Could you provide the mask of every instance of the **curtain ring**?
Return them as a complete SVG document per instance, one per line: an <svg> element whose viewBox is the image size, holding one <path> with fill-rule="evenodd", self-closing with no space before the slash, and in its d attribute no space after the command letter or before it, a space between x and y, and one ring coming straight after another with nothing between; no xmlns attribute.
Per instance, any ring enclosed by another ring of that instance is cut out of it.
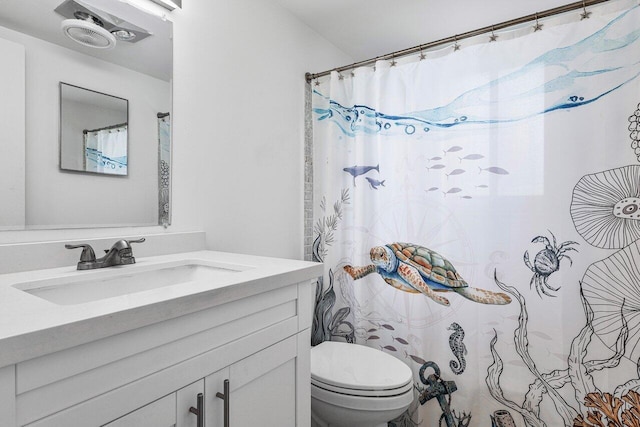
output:
<svg viewBox="0 0 640 427"><path fill-rule="evenodd" d="M584 0L582 1L583 5L583 11L580 16L581 16L581 20L588 19L590 16L592 12L586 10L586 1Z"/></svg>
<svg viewBox="0 0 640 427"><path fill-rule="evenodd" d="M395 61L395 54L392 54L392 58L390 62L390 67L395 67L397 65L397 61Z"/></svg>
<svg viewBox="0 0 640 427"><path fill-rule="evenodd" d="M454 35L454 43L453 48L454 52L459 50L460 49L460 45L458 43L457 39L457 35Z"/></svg>
<svg viewBox="0 0 640 427"><path fill-rule="evenodd" d="M426 59L426 54L424 54L423 49L423 45L420 45L420 53L419 60L421 61L425 59Z"/></svg>
<svg viewBox="0 0 640 427"><path fill-rule="evenodd" d="M543 24L540 24L538 20L538 13L535 13L535 19L536 23L534 27L534 32L536 32L542 30Z"/></svg>
<svg viewBox="0 0 640 427"><path fill-rule="evenodd" d="M498 37L494 32L494 26L492 26L491 31L490 42L494 42L496 41Z"/></svg>
<svg viewBox="0 0 640 427"><path fill-rule="evenodd" d="M352 65L350 73L351 77L355 77L354 66L355 68L355 63L353 64Z"/></svg>

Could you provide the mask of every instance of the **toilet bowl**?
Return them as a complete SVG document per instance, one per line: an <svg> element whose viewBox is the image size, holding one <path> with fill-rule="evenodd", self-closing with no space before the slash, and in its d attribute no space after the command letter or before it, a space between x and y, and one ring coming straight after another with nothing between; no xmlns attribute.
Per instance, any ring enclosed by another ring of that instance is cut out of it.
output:
<svg viewBox="0 0 640 427"><path fill-rule="evenodd" d="M409 367L396 358L376 349L360 345L328 341L311 348L311 378L312 426L327 427L386 427L388 422L404 412L413 400L412 372Z"/></svg>

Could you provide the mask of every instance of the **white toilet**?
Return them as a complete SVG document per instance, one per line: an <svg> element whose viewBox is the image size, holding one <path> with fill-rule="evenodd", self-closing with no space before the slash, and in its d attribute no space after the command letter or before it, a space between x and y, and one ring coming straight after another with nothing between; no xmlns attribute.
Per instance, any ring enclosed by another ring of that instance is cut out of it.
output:
<svg viewBox="0 0 640 427"><path fill-rule="evenodd" d="M388 422L404 412L413 401L413 390L412 373L409 367L396 358L381 351L365 346L340 342L327 341L311 348L311 375L312 427L386 427Z"/></svg>

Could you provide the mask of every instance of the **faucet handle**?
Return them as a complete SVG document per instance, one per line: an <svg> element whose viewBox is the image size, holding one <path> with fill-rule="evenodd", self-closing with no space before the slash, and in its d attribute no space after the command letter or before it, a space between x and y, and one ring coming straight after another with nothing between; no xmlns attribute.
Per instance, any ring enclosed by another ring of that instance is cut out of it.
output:
<svg viewBox="0 0 640 427"><path fill-rule="evenodd" d="M105 250L105 254L106 253L110 252L110 250L115 250L120 251L125 249L130 250L131 248L131 243L141 243L145 241L144 237L137 240L130 240L122 239L117 241L112 245L111 249Z"/></svg>
<svg viewBox="0 0 640 427"><path fill-rule="evenodd" d="M91 246L87 244L79 244L77 245L65 244L65 248L70 249L83 248L80 258L80 262L92 262L96 260L95 252Z"/></svg>
<svg viewBox="0 0 640 427"><path fill-rule="evenodd" d="M120 259L120 264L131 264L135 263L135 258L132 251L131 243L140 243L145 242L146 239L143 237L136 240L127 240L123 239L117 242L113 245L111 250L115 249L118 251L118 255ZM108 250L104 252L109 252Z"/></svg>
<svg viewBox="0 0 640 427"><path fill-rule="evenodd" d="M130 252L131 252L131 243L142 243L146 240L143 236L142 238L135 240L129 240L123 239L115 243L112 247L112 249L115 248L118 250L126 250ZM105 252L110 252L107 250L105 250ZM128 255L131 256L131 254Z"/></svg>

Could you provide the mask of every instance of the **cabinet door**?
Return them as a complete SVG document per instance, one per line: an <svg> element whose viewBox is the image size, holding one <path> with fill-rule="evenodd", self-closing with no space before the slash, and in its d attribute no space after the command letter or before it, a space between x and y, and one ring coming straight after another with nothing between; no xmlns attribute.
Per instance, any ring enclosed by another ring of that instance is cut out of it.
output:
<svg viewBox="0 0 640 427"><path fill-rule="evenodd" d="M238 388L232 389L230 407L230 426L251 426L272 427L295 427L296 416L295 359L291 359L273 369L263 372L258 376L249 380ZM232 372L231 379L235 378Z"/></svg>
<svg viewBox="0 0 640 427"><path fill-rule="evenodd" d="M296 427L296 340L292 337L265 349L205 378L206 397L207 427L224 427L223 421L224 417L223 400L217 397L215 393L224 393L223 385L225 379L229 379L229 427L257 426L264 427Z"/></svg>
<svg viewBox="0 0 640 427"><path fill-rule="evenodd" d="M176 394L174 393L147 405L116 420L105 425L104 427L174 427L176 424Z"/></svg>
<svg viewBox="0 0 640 427"><path fill-rule="evenodd" d="M198 425L197 421L199 416L197 413L198 410L205 411L204 388L204 380L200 380L181 389L176 392L176 416L177 422L176 427L197 427ZM198 408L198 395L203 394L202 404L200 408ZM190 411L193 407L194 412ZM204 414L200 415L204 417Z"/></svg>

